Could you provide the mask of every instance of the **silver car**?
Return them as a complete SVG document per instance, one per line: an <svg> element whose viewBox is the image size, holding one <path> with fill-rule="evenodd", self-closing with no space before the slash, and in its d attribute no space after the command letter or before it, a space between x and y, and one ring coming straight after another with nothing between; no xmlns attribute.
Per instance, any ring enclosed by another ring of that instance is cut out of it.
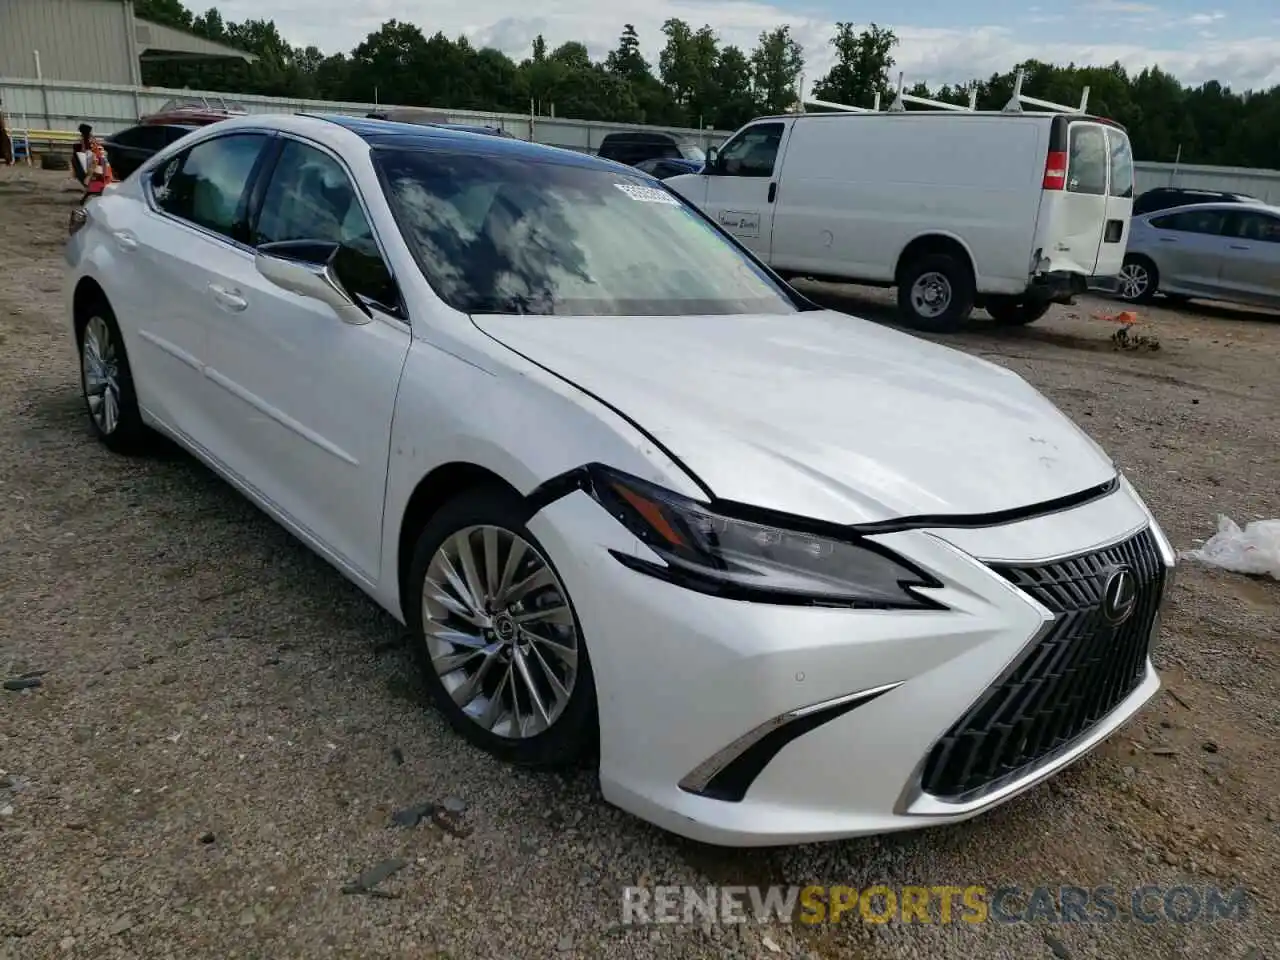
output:
<svg viewBox="0 0 1280 960"><path fill-rule="evenodd" d="M1148 303L1157 292L1179 301L1194 297L1280 308L1280 207L1259 203L1200 203L1133 217L1118 289L1119 298L1134 303Z"/></svg>

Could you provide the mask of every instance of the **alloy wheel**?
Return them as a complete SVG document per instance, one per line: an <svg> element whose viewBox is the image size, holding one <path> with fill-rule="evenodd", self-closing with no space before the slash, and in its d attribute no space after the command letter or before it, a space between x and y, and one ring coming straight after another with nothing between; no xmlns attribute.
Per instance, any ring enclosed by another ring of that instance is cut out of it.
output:
<svg viewBox="0 0 1280 960"><path fill-rule="evenodd" d="M564 588L546 558L526 539L502 527L476 524L456 532L442 543L429 563L423 589L423 630L430 663L452 700L476 725L498 736L525 740L548 730L564 711L573 693L578 673L579 634Z"/></svg>
<svg viewBox="0 0 1280 960"><path fill-rule="evenodd" d="M119 423L121 410L120 375L119 359L111 332L105 320L95 315L88 321L82 338L81 355L84 390L90 413L98 429L105 435L113 435Z"/></svg>
<svg viewBox="0 0 1280 960"><path fill-rule="evenodd" d="M1146 267L1136 261L1131 261L1123 265L1119 273L1120 295L1124 300L1137 300L1146 293L1150 285L1150 274Z"/></svg>
<svg viewBox="0 0 1280 960"><path fill-rule="evenodd" d="M921 274L913 283L910 293L910 297L913 308L918 315L931 319L937 318L945 313L951 305L952 297L952 288L949 279L941 272L932 271Z"/></svg>

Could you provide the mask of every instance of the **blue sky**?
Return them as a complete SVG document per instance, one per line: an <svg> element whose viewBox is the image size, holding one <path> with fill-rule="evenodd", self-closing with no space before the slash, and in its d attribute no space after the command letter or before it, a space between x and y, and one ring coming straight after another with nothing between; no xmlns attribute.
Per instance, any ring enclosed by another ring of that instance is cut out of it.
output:
<svg viewBox="0 0 1280 960"><path fill-rule="evenodd" d="M551 46L572 38L586 42L594 55L601 56L614 45L624 21L635 23L647 56L655 62L663 20L680 17L697 26L710 23L724 41L750 48L761 31L786 22L806 48L806 87L831 64L829 39L835 20L873 21L893 29L901 39L896 55L907 82L955 82L1008 69L1016 61L1032 57L1050 62L1109 63L1118 60L1132 69L1157 63L1189 84L1214 79L1237 88L1262 88L1280 84L1280 1L1267 0L1066 0L1065 5L1044 0L971 0L967 3L920 0L910 3L869 0L855 4L830 0L648 0L633 4L598 4L585 0L468 0L464 4L437 0L221 0L216 4L227 19L272 18L293 43L317 45L327 52L347 51L388 18L413 21L429 34L441 29L451 36L466 34L477 44L495 46L518 59L527 55L533 36L543 32ZM201 0L186 0L192 9L201 9Z"/></svg>

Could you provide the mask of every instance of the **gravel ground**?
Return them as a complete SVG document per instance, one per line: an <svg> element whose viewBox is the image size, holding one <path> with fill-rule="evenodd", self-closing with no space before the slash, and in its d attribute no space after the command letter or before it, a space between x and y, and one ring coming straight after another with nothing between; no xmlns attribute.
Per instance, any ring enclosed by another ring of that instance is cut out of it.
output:
<svg viewBox="0 0 1280 960"><path fill-rule="evenodd" d="M1280 876L1280 764L1277 760L1280 583L1182 566L1157 659L1167 687L1137 721L1063 776L987 816L958 827L815 847L739 852L684 843L605 805L591 776L534 775L509 769L465 746L423 702L397 624L193 459L175 452L136 462L112 456L89 437L60 305L61 241L76 189L66 177L17 168L0 172L0 679L45 670L40 688L0 692L0 957L606 957L1034 958L1273 957L1280 955L1275 893ZM1090 316L1115 306L1087 299L1022 330L973 329L946 341L1012 367L1045 391L1117 457L1182 550L1212 533L1218 511L1241 521L1280 515L1280 324L1274 316L1207 306L1141 311L1161 350L1119 351L1108 341L1113 327ZM1142 884L1246 887L1252 900L1246 919L1196 923L1021 924L621 927L621 888L634 883L1113 885L1125 892ZM463 837L438 825L392 826L395 810L448 798L465 804ZM887 318L886 295L815 287L812 293L847 311ZM361 873L389 860L405 864L377 888L385 897L342 892Z"/></svg>

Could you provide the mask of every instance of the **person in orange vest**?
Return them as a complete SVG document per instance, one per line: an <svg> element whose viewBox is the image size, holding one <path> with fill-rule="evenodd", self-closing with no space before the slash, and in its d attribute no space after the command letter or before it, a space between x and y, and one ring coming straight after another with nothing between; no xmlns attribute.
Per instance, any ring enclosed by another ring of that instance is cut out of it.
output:
<svg viewBox="0 0 1280 960"><path fill-rule="evenodd" d="M114 181L109 159L100 141L92 135L92 127L85 122L78 127L81 138L73 155L73 168L76 178L85 187L85 192L81 199L81 205L90 197L100 194L106 186Z"/></svg>

